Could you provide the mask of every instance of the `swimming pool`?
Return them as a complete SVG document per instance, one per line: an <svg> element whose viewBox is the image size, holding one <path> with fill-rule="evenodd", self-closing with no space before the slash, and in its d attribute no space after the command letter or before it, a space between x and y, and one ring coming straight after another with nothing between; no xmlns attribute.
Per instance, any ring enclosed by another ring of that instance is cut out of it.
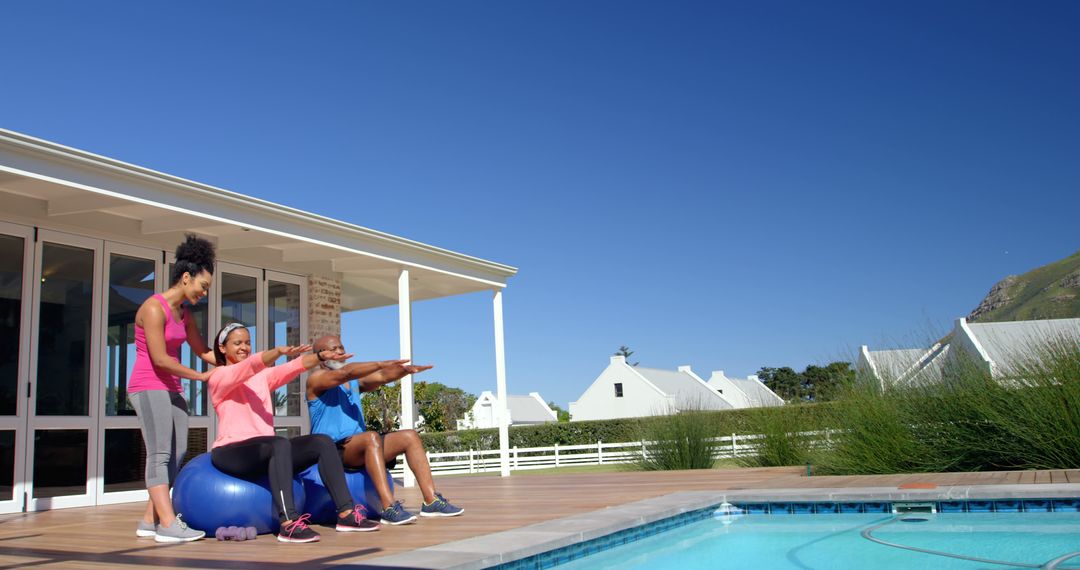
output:
<svg viewBox="0 0 1080 570"><path fill-rule="evenodd" d="M918 567L949 569L1006 568L987 560L1020 563L1016 567L1040 568L1064 555L1080 551L1080 512L986 513L916 513L896 515L881 513L808 514L797 516L746 515L709 517L562 564L557 559L539 567L558 564L558 569L639 568L676 568L689 570L710 568L799 569L909 568ZM1080 568L1080 557L1057 562L1057 568ZM980 562L950 557L946 554L984 559Z"/></svg>

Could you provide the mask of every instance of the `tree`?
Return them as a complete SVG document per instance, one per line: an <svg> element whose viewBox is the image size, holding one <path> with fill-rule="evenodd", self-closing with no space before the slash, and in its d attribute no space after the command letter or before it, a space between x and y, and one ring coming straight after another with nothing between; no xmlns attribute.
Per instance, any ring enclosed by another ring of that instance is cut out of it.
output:
<svg viewBox="0 0 1080 570"><path fill-rule="evenodd" d="M803 398L802 379L799 374L789 367L774 368L768 367L763 367L757 373L760 380L775 393L786 401L798 401Z"/></svg>
<svg viewBox="0 0 1080 570"><path fill-rule="evenodd" d="M630 363L630 357L635 351L630 350L628 346L622 345L624 346L620 346L616 353L613 354L616 356L623 356L626 360L627 364L631 366L638 366L639 362Z"/></svg>
<svg viewBox="0 0 1080 570"><path fill-rule="evenodd" d="M456 421L465 415L476 401L477 397L458 388L450 387L440 383L419 381L413 384L414 401L419 415L423 417L423 424L417 427L418 431L435 432L451 430L456 426ZM386 433L400 428L400 398L401 392L400 383L396 382L364 395L361 403L368 430Z"/></svg>
<svg viewBox="0 0 1080 570"><path fill-rule="evenodd" d="M553 401L547 403L549 408L556 412L557 416L558 422L570 422L570 416L569 412L563 409L559 406Z"/></svg>
<svg viewBox="0 0 1080 570"><path fill-rule="evenodd" d="M773 368L769 367L762 367L757 374L760 380L774 392L786 401L793 402L809 401L814 402L828 401L835 397L840 387L854 379L855 373L849 362L832 362L826 366L808 365L803 372L796 372L790 367Z"/></svg>

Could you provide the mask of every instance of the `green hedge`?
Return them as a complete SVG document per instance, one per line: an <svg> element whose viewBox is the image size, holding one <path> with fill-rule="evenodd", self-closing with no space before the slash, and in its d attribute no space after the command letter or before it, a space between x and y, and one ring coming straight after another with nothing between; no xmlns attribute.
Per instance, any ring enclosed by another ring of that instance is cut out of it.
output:
<svg viewBox="0 0 1080 570"><path fill-rule="evenodd" d="M665 415L643 418L627 418L606 420L554 423L523 426L513 426L509 429L510 447L549 447L555 445L577 445L594 444L598 441L613 443L640 441L645 437L651 423L669 421ZM421 434L426 448L433 453L488 449L497 449L499 445L497 428L474 430L463 430ZM701 412L697 417L702 421L710 423L710 429L722 435L754 433L749 429L755 424L754 419L755 410L732 410L713 412ZM772 409L772 413L797 415L801 417L818 416L812 412L816 405L796 405Z"/></svg>

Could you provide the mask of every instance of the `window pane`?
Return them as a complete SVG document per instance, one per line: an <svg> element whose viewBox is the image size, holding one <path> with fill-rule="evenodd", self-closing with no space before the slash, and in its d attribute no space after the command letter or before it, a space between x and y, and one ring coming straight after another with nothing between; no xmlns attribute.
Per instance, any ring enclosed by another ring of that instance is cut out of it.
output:
<svg viewBox="0 0 1080 570"><path fill-rule="evenodd" d="M292 438L301 436L301 428L297 426L290 426L286 427L275 427L275 435L291 439Z"/></svg>
<svg viewBox="0 0 1080 570"><path fill-rule="evenodd" d="M15 415L17 398L22 292L23 281L24 239L15 236L0 235L0 415Z"/></svg>
<svg viewBox="0 0 1080 570"><path fill-rule="evenodd" d="M86 493L88 432L84 430L35 430L34 439L33 497L42 498L72 495L81 495Z"/></svg>
<svg viewBox="0 0 1080 570"><path fill-rule="evenodd" d="M181 379L182 392L188 402L189 416L206 416L208 412L207 394L205 390L205 382L195 381L188 379ZM203 337L209 339L214 331L209 331L208 304L207 298L205 296L196 306L189 306L190 313ZM198 371L203 371L207 370L207 364L195 354L188 343L184 343L181 348L180 357L181 364ZM172 266L171 262L165 275L172 276Z"/></svg>
<svg viewBox="0 0 1080 570"><path fill-rule="evenodd" d="M105 433L104 468L104 492L112 492L145 489L145 476L146 454L143 440L139 429L107 429Z"/></svg>
<svg viewBox="0 0 1080 570"><path fill-rule="evenodd" d="M110 260L109 285L107 315L108 321L107 338L106 415L136 415L127 399L127 386L135 359L135 316L142 303L154 294L155 274L155 261L112 254Z"/></svg>
<svg viewBox="0 0 1080 570"><path fill-rule="evenodd" d="M234 322L242 323L247 327L251 336L252 351L257 351L256 331L255 326L257 322L257 279L252 277L223 273L221 281L222 312L221 321L222 326Z"/></svg>
<svg viewBox="0 0 1080 570"><path fill-rule="evenodd" d="M287 345L291 346L301 344L300 331L300 285L268 281L268 347ZM294 381L275 390L273 395L274 415L279 416L299 416L301 403L300 382ZM287 361L283 356L278 363Z"/></svg>
<svg viewBox="0 0 1080 570"><path fill-rule="evenodd" d="M14 468L15 456L15 431L12 430L8 431L0 431L0 501L4 501L13 499Z"/></svg>
<svg viewBox="0 0 1080 570"><path fill-rule="evenodd" d="M47 243L43 246L39 312L39 335L37 357L37 385L36 414L41 415L89 416L88 400L89 384L94 252L88 249Z"/></svg>

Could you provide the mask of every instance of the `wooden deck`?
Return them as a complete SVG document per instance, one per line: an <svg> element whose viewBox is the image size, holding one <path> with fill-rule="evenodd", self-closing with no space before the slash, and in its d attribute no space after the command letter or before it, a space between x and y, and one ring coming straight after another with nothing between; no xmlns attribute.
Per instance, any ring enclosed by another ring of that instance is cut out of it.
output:
<svg viewBox="0 0 1080 570"><path fill-rule="evenodd" d="M908 484L966 485L1080 483L1080 470L874 476L806 477L805 468L767 468L647 473L633 472L538 475L451 477L437 479L440 491L453 502L467 508L464 516L448 519L421 519L417 524L395 527L384 526L380 532L345 534L318 527L324 539L319 543L303 545L281 544L268 534L249 542L237 543L206 540L180 545L162 545L134 537L134 528L144 504L134 504L60 510L0 516L0 568L44 568L102 569L140 566L221 569L259 568L269 570L294 567L321 568L363 565L363 560L514 528L684 490L712 490L808 488L897 487ZM416 507L421 499L416 489L401 489L397 495L410 507Z"/></svg>

